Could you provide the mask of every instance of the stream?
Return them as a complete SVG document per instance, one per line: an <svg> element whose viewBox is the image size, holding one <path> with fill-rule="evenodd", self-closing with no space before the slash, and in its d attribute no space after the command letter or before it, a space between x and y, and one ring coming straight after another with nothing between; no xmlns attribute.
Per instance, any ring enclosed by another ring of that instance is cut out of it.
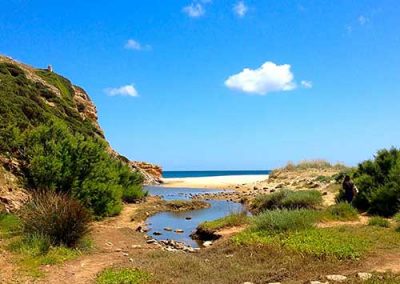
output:
<svg viewBox="0 0 400 284"><path fill-rule="evenodd" d="M237 213L245 210L244 206L240 203L223 200L206 200L211 205L209 208L180 212L161 212L149 217L146 221L149 227L148 235L157 240L172 240L184 243L185 245L197 248L202 246L202 242L197 240L193 240L190 236L195 230L199 224L206 221L210 221L224 217L232 213ZM211 193L216 193L221 191L209 189L177 188L171 188L156 186L149 186L145 188L148 190L150 195L154 195L159 196L165 200L189 200L193 195ZM183 230L183 233L179 233L173 232L177 229ZM172 231L167 231L163 229L168 227L172 229ZM160 232L162 235L153 235L154 232Z"/></svg>

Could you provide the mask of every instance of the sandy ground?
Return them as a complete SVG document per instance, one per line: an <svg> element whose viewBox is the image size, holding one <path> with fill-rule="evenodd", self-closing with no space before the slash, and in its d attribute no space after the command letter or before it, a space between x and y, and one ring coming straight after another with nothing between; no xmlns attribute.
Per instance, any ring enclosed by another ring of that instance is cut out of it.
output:
<svg viewBox="0 0 400 284"><path fill-rule="evenodd" d="M233 175L231 176L224 176L202 177L178 178L164 178L163 181L164 182L163 186L168 187L176 187L199 188L207 188L226 189L246 184L255 184L259 182L264 181L268 179L268 175Z"/></svg>

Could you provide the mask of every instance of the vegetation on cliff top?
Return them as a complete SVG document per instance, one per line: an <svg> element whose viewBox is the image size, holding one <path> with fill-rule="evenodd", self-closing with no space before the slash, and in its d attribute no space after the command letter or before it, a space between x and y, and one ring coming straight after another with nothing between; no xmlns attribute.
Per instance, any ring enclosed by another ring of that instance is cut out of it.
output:
<svg viewBox="0 0 400 284"><path fill-rule="evenodd" d="M31 76L38 76L44 80L46 85L39 80L32 80L23 69L16 64L5 62L0 62L0 138L0 154L7 157L18 161L25 185L29 189L33 191L42 190L49 190L68 194L78 199L97 216L108 216L117 214L121 210L122 200L133 201L144 196L141 184L143 180L141 175L132 171L126 164L109 154L106 143L92 121L81 116L80 111L84 106L77 106L74 99L75 91L70 81L54 73L42 70L33 70ZM58 89L59 93L53 90Z"/></svg>

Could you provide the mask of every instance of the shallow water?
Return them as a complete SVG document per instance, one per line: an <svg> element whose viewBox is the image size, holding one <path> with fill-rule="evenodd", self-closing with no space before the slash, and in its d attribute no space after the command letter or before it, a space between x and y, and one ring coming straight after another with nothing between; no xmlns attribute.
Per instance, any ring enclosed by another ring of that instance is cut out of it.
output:
<svg viewBox="0 0 400 284"><path fill-rule="evenodd" d="M157 240L168 240L166 239L182 242L193 247L200 247L202 243L191 239L190 234L195 231L196 228L201 222L214 220L228 215L232 213L237 213L246 210L242 204L236 202L216 200L210 200L206 202L212 204L210 208L181 212L161 212L148 218L146 222L149 226L150 230L147 234ZM215 193L219 190L201 189L177 188L151 187L147 187L147 189L151 195L157 195L162 197L166 200L187 200L191 198L191 196L201 193ZM164 230L165 227L170 227L172 230L181 229L185 231L182 233L169 232ZM154 232L159 232L163 235L157 236L153 235ZM188 217L192 218L189 220L185 219Z"/></svg>

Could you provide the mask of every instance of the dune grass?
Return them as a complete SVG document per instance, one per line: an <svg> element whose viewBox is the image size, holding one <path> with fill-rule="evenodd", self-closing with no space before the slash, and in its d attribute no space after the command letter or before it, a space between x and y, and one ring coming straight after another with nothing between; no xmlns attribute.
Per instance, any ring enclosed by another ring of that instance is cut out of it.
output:
<svg viewBox="0 0 400 284"><path fill-rule="evenodd" d="M96 280L96 284L134 284L147 283L151 277L148 273L141 271L137 269L123 268L108 268L99 274Z"/></svg>
<svg viewBox="0 0 400 284"><path fill-rule="evenodd" d="M207 221L200 224L199 227L205 230L216 231L221 229L226 228L244 225L248 224L250 219L249 218L246 213L242 212L240 213L234 213L229 215L222 218L211 221Z"/></svg>
<svg viewBox="0 0 400 284"><path fill-rule="evenodd" d="M285 190L281 190L271 194L261 195L257 196L251 204L251 208L253 212L257 213L261 212L265 210L282 209L299 209L303 208L310 209L316 209L322 205L322 195L320 191L314 190L303 190L299 191Z"/></svg>

